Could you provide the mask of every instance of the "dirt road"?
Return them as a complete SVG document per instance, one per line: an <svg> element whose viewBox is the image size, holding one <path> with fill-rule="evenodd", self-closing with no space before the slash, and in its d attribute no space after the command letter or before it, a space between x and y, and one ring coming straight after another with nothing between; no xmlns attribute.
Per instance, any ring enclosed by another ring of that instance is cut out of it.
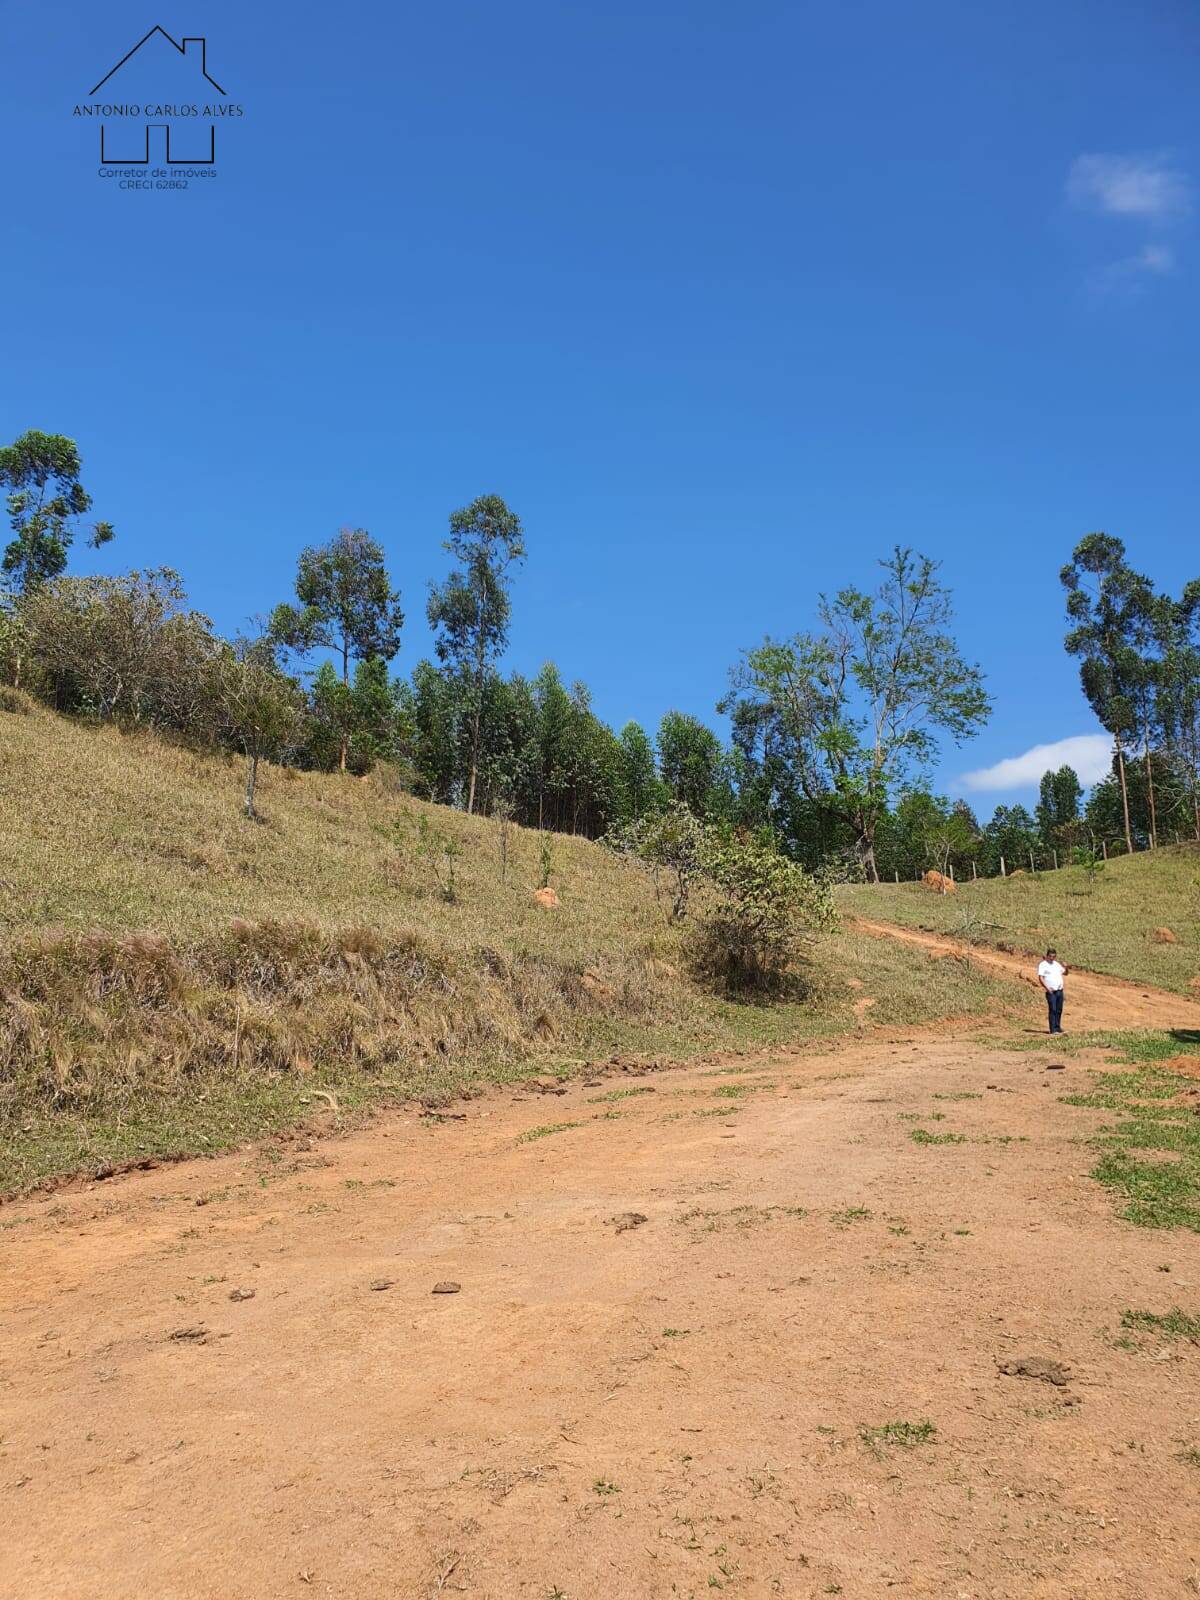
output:
<svg viewBox="0 0 1200 1600"><path fill-rule="evenodd" d="M1080 1141L1103 1117L1058 1100L1084 1072L966 1038L875 1039L820 1056L799 1053L468 1103L463 1121L392 1114L349 1136L169 1168L5 1208L0 1233L0 1593L35 1600L408 1596L549 1597L796 1596L1144 1597L1196 1592L1199 1470L1180 1454L1200 1445L1200 1350L1188 1343L1119 1345L1123 1309L1200 1308L1200 1252L1194 1234L1157 1234L1116 1222ZM1041 1359L1069 1369L1065 1385L1001 1367ZM916 1143L916 1129L963 1142Z"/></svg>
<svg viewBox="0 0 1200 1600"><path fill-rule="evenodd" d="M1065 1025L1073 1030L1148 1028L1200 1028L1200 1003L1170 992L1095 973L1071 971L1066 981ZM882 937L887 937L937 955L962 956L965 948L962 941L944 935L891 923L858 918L852 924L861 931ZM970 948L970 959L986 971L1025 982L1043 999L1036 975L1038 957L1023 953L1009 953L984 944ZM1044 1003L1036 1024L1045 1024Z"/></svg>

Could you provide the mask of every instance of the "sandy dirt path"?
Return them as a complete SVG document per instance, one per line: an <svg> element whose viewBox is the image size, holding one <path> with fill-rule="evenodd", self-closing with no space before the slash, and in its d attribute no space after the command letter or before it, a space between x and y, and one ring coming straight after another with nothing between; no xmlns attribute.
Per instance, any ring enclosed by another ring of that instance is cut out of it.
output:
<svg viewBox="0 0 1200 1600"><path fill-rule="evenodd" d="M1129 1600L1197 1592L1200 1475L1180 1454L1200 1444L1200 1348L1145 1339L1138 1350L1118 1345L1124 1308L1200 1310L1200 1245L1193 1234L1156 1234L1117 1222L1082 1142L1104 1116L1059 1101L1084 1071L966 1037L875 1038L823 1055L797 1053L469 1102L462 1121L393 1113L342 1139L294 1141L15 1204L0 1211L0 1593L28 1600L254 1600L282 1596L599 1600L622 1597L883 1595ZM1064 1364L1066 1386L1000 1370L1031 1356ZM919 1145L915 1127L964 1142Z"/></svg>

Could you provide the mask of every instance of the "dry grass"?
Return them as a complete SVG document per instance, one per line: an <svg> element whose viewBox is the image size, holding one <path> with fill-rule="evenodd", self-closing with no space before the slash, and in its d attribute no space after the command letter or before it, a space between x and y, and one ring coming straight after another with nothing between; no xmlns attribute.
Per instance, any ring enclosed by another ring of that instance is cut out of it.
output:
<svg viewBox="0 0 1200 1600"><path fill-rule="evenodd" d="M241 817L241 764L170 747L154 739L69 724L39 708L0 715L0 1145L0 1190L12 1190L54 1173L154 1155L216 1149L311 1116L340 1119L379 1099L421 1097L435 1104L483 1079L577 1069L596 1057L630 1049L681 1058L705 1050L826 1037L856 1027L854 1000L872 999L871 1020L907 1022L998 1008L1003 988L885 942L840 932L822 943L806 971L803 1003L738 1006L702 991L687 977L685 952L641 872L594 843L554 836L552 880L562 908L545 912L531 900L540 873L538 834L510 830L508 881L502 882L496 825L412 800L379 774L368 781L267 770L261 785L262 824ZM457 900L448 903L417 843L420 816L457 842Z"/></svg>
<svg viewBox="0 0 1200 1600"><path fill-rule="evenodd" d="M957 894L943 896L917 883L843 888L838 897L842 911L942 932L961 934L967 921L975 923L974 935L985 942L1037 953L1052 945L1069 964L1185 993L1200 971L1200 846L1184 844L1113 860L1092 882L1081 868L960 884ZM1178 943L1158 943L1152 936L1161 926L1171 929Z"/></svg>

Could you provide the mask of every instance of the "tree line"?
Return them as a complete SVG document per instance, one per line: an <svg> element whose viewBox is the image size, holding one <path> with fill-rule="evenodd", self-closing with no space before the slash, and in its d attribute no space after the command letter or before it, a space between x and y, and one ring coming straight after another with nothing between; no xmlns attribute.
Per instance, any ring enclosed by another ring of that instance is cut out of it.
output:
<svg viewBox="0 0 1200 1600"><path fill-rule="evenodd" d="M1065 647L1080 660L1083 692L1114 741L1114 772L1087 797L1069 767L1044 777L1037 814L1004 805L982 826L967 806L932 795L926 781L940 739L962 744L984 726L991 709L982 671L964 655L953 635L952 599L933 560L898 546L881 561L877 586L818 597L815 628L747 649L716 709L730 718L729 744L693 715L670 710L653 733L632 721L616 732L593 712L588 688L548 663L533 678L499 668L509 639L514 578L528 558L522 521L499 495L482 495L448 517L446 575L430 584L425 609L435 642L434 656L397 675L405 615L380 545L365 529L347 528L298 554L292 593L243 635L224 639L188 601L180 575L167 567L109 577L74 577L66 570L76 537L98 547L115 537L110 523L85 524L91 505L76 444L63 436L29 432L0 451L12 536L0 565L0 679L40 695L59 710L245 753L247 814L255 816L258 768L263 760L358 774L386 762L402 786L432 801L595 838L680 804L702 820L760 833L796 862L878 881L940 864L980 872L1119 836L1129 850L1185 825L1200 838L1200 579L1172 600L1129 567L1119 539L1089 534L1063 571L1069 626Z"/></svg>

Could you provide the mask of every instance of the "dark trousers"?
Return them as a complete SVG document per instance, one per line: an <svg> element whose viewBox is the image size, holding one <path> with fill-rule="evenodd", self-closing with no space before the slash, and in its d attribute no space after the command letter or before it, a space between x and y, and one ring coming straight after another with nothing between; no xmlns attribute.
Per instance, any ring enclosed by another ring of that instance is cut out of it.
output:
<svg viewBox="0 0 1200 1600"><path fill-rule="evenodd" d="M1049 1033L1054 1034L1062 1033L1061 1022L1064 999L1064 990L1060 989L1056 991L1047 991L1047 996L1049 1019Z"/></svg>

